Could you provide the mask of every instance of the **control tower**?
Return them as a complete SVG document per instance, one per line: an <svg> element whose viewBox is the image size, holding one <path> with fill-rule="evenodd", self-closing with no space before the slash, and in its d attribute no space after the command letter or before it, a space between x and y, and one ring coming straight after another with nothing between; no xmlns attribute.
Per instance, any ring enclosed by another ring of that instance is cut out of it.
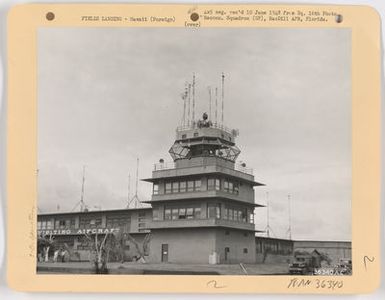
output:
<svg viewBox="0 0 385 300"><path fill-rule="evenodd" d="M240 151L235 142L238 132L217 124L213 124L208 118L207 114L203 114L203 118L186 126L177 127L176 138L169 151L173 161L168 163L162 160L153 167L152 178L143 180L153 183L153 192L151 200L146 202L151 204L153 209L153 218L148 227L152 233L150 249L150 262L196 263L255 263L255 241L254 208L261 206L254 202L254 187L264 185L254 181L253 171L242 164L236 162Z"/></svg>

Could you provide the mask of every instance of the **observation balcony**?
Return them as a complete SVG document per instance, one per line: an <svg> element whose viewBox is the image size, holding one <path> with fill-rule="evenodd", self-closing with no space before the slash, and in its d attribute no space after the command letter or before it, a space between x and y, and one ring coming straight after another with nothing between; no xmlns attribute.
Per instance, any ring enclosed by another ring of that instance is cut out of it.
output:
<svg viewBox="0 0 385 300"><path fill-rule="evenodd" d="M148 229L181 228L195 228L220 227L236 229L243 230L251 231L255 232L255 224L251 223L233 221L229 220L221 219L210 218L208 219L192 219L172 220L168 220L150 221L147 227Z"/></svg>
<svg viewBox="0 0 385 300"><path fill-rule="evenodd" d="M154 168L153 171L169 170L176 169L176 163L172 161L166 161L168 162L158 163L154 164ZM253 169L245 166L244 164L238 162L234 164L234 169L233 169L229 167L229 169L253 176ZM197 167L202 166L202 162L200 161L192 161L189 163L189 167ZM217 165L214 161L211 165Z"/></svg>

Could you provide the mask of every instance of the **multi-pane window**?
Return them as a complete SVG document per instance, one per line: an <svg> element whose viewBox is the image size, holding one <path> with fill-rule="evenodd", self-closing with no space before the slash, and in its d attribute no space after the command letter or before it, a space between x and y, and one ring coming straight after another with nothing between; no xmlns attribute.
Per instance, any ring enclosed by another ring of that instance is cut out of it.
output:
<svg viewBox="0 0 385 300"><path fill-rule="evenodd" d="M207 183L207 189L210 190L214 190L215 186L215 178L208 178Z"/></svg>
<svg viewBox="0 0 385 300"><path fill-rule="evenodd" d="M201 189L201 180L199 179L200 180L195 180L195 184L194 189L196 191L200 191Z"/></svg>
<svg viewBox="0 0 385 300"><path fill-rule="evenodd" d="M171 209L165 209L164 212L164 219L167 220L171 220Z"/></svg>
<svg viewBox="0 0 385 300"><path fill-rule="evenodd" d="M220 190L220 179L218 178L208 178L207 185L207 189L210 190Z"/></svg>
<svg viewBox="0 0 385 300"><path fill-rule="evenodd" d="M225 179L223 183L223 189L225 192L229 192L229 181Z"/></svg>
<svg viewBox="0 0 385 300"><path fill-rule="evenodd" d="M172 182L172 193L178 193L179 191L179 182Z"/></svg>
<svg viewBox="0 0 385 300"><path fill-rule="evenodd" d="M167 220L174 220L193 219L199 219L201 214L201 208L199 207L181 207L179 208L166 208L164 211L164 219Z"/></svg>
<svg viewBox="0 0 385 300"><path fill-rule="evenodd" d="M181 181L180 184L180 192L182 193L187 191L187 185L186 181Z"/></svg>
<svg viewBox="0 0 385 300"><path fill-rule="evenodd" d="M101 217L85 216L83 217L81 217L80 220L79 224L81 229L88 228L96 228L101 227L102 222L102 218Z"/></svg>
<svg viewBox="0 0 385 300"><path fill-rule="evenodd" d="M242 222L247 222L248 221L247 218L247 211L248 210L244 209L240 212L242 213L242 217L241 218Z"/></svg>
<svg viewBox="0 0 385 300"><path fill-rule="evenodd" d="M239 183L238 182L234 182L233 190L234 194L238 195L239 193Z"/></svg>
<svg viewBox="0 0 385 300"><path fill-rule="evenodd" d="M175 208L173 209L172 210L172 220L177 220L179 217L178 210L179 209Z"/></svg>
<svg viewBox="0 0 385 300"><path fill-rule="evenodd" d="M195 209L194 207L194 215L195 219L199 219L201 216L201 209L200 207L196 207Z"/></svg>
<svg viewBox="0 0 385 300"><path fill-rule="evenodd" d="M70 228L71 224L71 220L69 219L64 219L60 220L55 220L55 229L66 229Z"/></svg>
<svg viewBox="0 0 385 300"><path fill-rule="evenodd" d="M109 228L115 228L124 227L126 230L128 226L129 226L131 218L129 214L110 214L112 215L107 214L106 219L106 227Z"/></svg>
<svg viewBox="0 0 385 300"><path fill-rule="evenodd" d="M220 179L216 178L217 179L211 178L209 179L208 180L208 189L211 190L215 189L216 190L222 190L228 193L232 193L238 195L239 193L239 182L228 180L230 179L224 179L222 183L222 188Z"/></svg>
<svg viewBox="0 0 385 300"><path fill-rule="evenodd" d="M221 208L219 203L216 207L216 218L219 219L221 218Z"/></svg>
<svg viewBox="0 0 385 300"><path fill-rule="evenodd" d="M197 180L180 181L166 182L165 185L165 192L166 194L171 193L182 193L189 192L200 191L202 187L202 184L201 179ZM156 193L159 193L159 188L158 186L158 192Z"/></svg>
<svg viewBox="0 0 385 300"><path fill-rule="evenodd" d="M187 208L186 211L186 218L189 219L193 219L194 217L194 208Z"/></svg>
<svg viewBox="0 0 385 300"><path fill-rule="evenodd" d="M224 219L228 219L228 215L229 211L228 208L225 208L224 211Z"/></svg>
<svg viewBox="0 0 385 300"><path fill-rule="evenodd" d="M230 188L228 188L230 193L234 193L233 192L234 185L233 182L229 181L228 183L228 187Z"/></svg>
<svg viewBox="0 0 385 300"><path fill-rule="evenodd" d="M229 208L228 211L228 218L229 220L233 220L233 209Z"/></svg>
<svg viewBox="0 0 385 300"><path fill-rule="evenodd" d="M224 219L227 219L240 222L243 222L248 223L246 222L254 223L253 215L248 213L248 211L246 208L242 208L226 207L224 210Z"/></svg>
<svg viewBox="0 0 385 300"><path fill-rule="evenodd" d="M219 219L221 218L220 205L221 204L208 204L208 211L207 209L208 214L208 218L214 218Z"/></svg>
<svg viewBox="0 0 385 300"><path fill-rule="evenodd" d="M250 223L254 223L254 213L253 212L249 214L249 221Z"/></svg>
<svg viewBox="0 0 385 300"><path fill-rule="evenodd" d="M159 193L159 184L155 184L154 182L153 187L153 193L154 195L158 195Z"/></svg>
<svg viewBox="0 0 385 300"><path fill-rule="evenodd" d="M172 186L171 182L166 182L165 185L165 191L166 195L167 193L171 193L172 191Z"/></svg>
<svg viewBox="0 0 385 300"><path fill-rule="evenodd" d="M194 181L187 181L187 191L189 192L193 192L194 190Z"/></svg>
<svg viewBox="0 0 385 300"><path fill-rule="evenodd" d="M153 216L153 220L155 220L155 221L160 219L160 212L158 208L153 208L152 210Z"/></svg>
<svg viewBox="0 0 385 300"><path fill-rule="evenodd" d="M220 190L221 188L221 184L220 179L215 179L215 190Z"/></svg>
<svg viewBox="0 0 385 300"><path fill-rule="evenodd" d="M54 229L54 225L53 221L47 221L46 229Z"/></svg>
<svg viewBox="0 0 385 300"><path fill-rule="evenodd" d="M52 221L41 221L40 224L40 228L39 227L39 221L38 224L38 229L40 229L45 230L43 229L51 230L49 229L54 229L54 222Z"/></svg>
<svg viewBox="0 0 385 300"><path fill-rule="evenodd" d="M179 219L185 219L186 217L186 209L184 208L180 208L179 211Z"/></svg>

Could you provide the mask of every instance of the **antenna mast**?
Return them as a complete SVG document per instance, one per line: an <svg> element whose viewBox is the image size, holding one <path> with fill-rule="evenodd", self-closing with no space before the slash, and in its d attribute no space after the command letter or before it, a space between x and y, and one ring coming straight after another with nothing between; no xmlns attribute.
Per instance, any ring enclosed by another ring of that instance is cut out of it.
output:
<svg viewBox="0 0 385 300"><path fill-rule="evenodd" d="M137 208L142 207L140 200L138 196L138 178L139 162L139 158L137 158L137 162L136 177L136 187L135 194L129 203L127 208L130 208L130 204L133 203L134 203L134 208Z"/></svg>
<svg viewBox="0 0 385 300"><path fill-rule="evenodd" d="M130 173L128 173L128 183L127 198L127 204L129 207L130 199L130 181L131 183Z"/></svg>
<svg viewBox="0 0 385 300"><path fill-rule="evenodd" d="M288 205L289 221L289 225L288 232L287 230L289 240L293 239L292 238L291 222L291 198L290 194L286 197L288 197Z"/></svg>
<svg viewBox="0 0 385 300"><path fill-rule="evenodd" d="M191 113L190 114L191 102L191 85L189 82L188 87L188 122L187 122L188 124L186 125L190 126L190 122L191 118L190 119Z"/></svg>
<svg viewBox="0 0 385 300"><path fill-rule="evenodd" d="M269 192L266 192L267 206L267 224L266 231L267 237L270 237L270 229L269 214Z"/></svg>
<svg viewBox="0 0 385 300"><path fill-rule="evenodd" d="M212 112L211 114L212 108L211 110L212 104L211 106L212 100L211 86L208 87L209 99L209 119L211 122Z"/></svg>
<svg viewBox="0 0 385 300"><path fill-rule="evenodd" d="M187 91L187 82L185 85L185 90L183 94L182 93L183 107L183 118L182 125L185 126L186 124L186 107Z"/></svg>
<svg viewBox="0 0 385 300"><path fill-rule="evenodd" d="M215 121L216 125L218 121L217 119L218 105L218 89L216 86L215 91Z"/></svg>
<svg viewBox="0 0 385 300"><path fill-rule="evenodd" d="M221 120L223 126L224 124L224 79L225 77L223 71L222 74L222 98L221 96L222 100L222 113Z"/></svg>
<svg viewBox="0 0 385 300"><path fill-rule="evenodd" d="M85 165L83 165L83 169L82 184L81 194L80 205L80 211L83 212L85 208L84 199L84 195L85 179L85 169L86 169Z"/></svg>
<svg viewBox="0 0 385 300"><path fill-rule="evenodd" d="M193 77L192 90L193 105L192 112L192 122L195 122L195 73L193 73Z"/></svg>

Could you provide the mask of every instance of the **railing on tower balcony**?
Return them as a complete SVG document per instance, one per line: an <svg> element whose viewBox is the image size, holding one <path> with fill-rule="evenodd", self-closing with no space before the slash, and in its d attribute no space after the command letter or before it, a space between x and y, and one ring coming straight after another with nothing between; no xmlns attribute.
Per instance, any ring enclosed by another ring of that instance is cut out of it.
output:
<svg viewBox="0 0 385 300"><path fill-rule="evenodd" d="M167 162L158 163L154 164L154 171L164 170L173 169L175 168L175 162L171 161L167 161Z"/></svg>
<svg viewBox="0 0 385 300"><path fill-rule="evenodd" d="M234 169L243 173L250 174L248 175L253 175L253 169L245 166L246 165L244 165L240 163L236 163Z"/></svg>
<svg viewBox="0 0 385 300"><path fill-rule="evenodd" d="M232 129L221 124L215 123L210 123L210 127L209 125L208 128L214 128L219 129L226 132L226 133L231 134L234 136L238 136L239 135L239 131L236 129ZM178 126L176 130L179 132L191 130L201 128L198 126L198 122L192 122L192 124L188 125L184 125Z"/></svg>
<svg viewBox="0 0 385 300"><path fill-rule="evenodd" d="M175 169L175 162L171 161L166 161L168 162L158 163L154 164L154 171L167 170L171 169ZM235 163L234 168L234 170L250 175L253 175L253 169L251 168L246 167L244 164L240 163ZM192 164L190 164L190 167L196 167L201 165L198 162L196 165Z"/></svg>

